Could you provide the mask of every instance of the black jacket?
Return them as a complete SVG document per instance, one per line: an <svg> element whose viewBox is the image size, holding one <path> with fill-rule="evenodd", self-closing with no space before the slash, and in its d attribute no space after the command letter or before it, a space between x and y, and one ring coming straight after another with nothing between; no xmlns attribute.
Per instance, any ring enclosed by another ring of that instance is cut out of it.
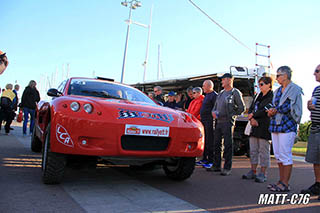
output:
<svg viewBox="0 0 320 213"><path fill-rule="evenodd" d="M272 104L273 94L274 93L270 90L264 97L262 93L259 94L259 95L251 105L249 109L248 114L253 113L253 118L258 121L258 126L256 127L252 126L252 131L250 135L251 136L268 140L271 140L271 134L268 129L270 124L270 119L267 114L265 107L269 104ZM255 109L256 104L257 105L257 109L255 111Z"/></svg>
<svg viewBox="0 0 320 213"><path fill-rule="evenodd" d="M215 104L217 96L217 93L215 91L211 91L213 92L206 94L202 103L202 105L200 111L201 121L212 121L213 119L212 114L211 112Z"/></svg>
<svg viewBox="0 0 320 213"><path fill-rule="evenodd" d="M36 103L40 101L40 96L38 90L36 88L32 88L29 86L27 86L24 91L22 97L21 103L21 107L25 107L31 109L36 109Z"/></svg>

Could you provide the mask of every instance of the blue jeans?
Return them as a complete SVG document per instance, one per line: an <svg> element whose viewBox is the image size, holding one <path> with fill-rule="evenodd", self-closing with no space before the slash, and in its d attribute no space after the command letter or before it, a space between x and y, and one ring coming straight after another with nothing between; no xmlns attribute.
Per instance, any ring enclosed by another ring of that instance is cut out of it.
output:
<svg viewBox="0 0 320 213"><path fill-rule="evenodd" d="M33 109L29 109L31 108L24 107L23 110L24 115L23 130L23 134L26 134L27 130L27 125L29 117L29 113L30 115L30 133L32 133L34 126L35 110Z"/></svg>

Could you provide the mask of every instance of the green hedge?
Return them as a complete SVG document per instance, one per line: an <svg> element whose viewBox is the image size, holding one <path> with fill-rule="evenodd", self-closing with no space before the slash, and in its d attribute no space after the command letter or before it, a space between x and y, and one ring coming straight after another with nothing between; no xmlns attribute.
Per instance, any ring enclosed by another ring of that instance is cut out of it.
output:
<svg viewBox="0 0 320 213"><path fill-rule="evenodd" d="M304 141L305 143L308 139L309 133L309 128L311 124L311 121L307 121L305 122L300 124L299 127L298 138L299 136L299 141Z"/></svg>

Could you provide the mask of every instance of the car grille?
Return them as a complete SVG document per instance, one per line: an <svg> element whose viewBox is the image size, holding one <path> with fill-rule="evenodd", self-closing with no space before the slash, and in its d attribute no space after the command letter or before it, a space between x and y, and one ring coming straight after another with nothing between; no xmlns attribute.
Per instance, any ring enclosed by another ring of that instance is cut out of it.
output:
<svg viewBox="0 0 320 213"><path fill-rule="evenodd" d="M121 138L121 143L122 149L126 150L143 151L163 151L167 149L169 142L170 138L166 137L162 137L144 136L135 136L123 135Z"/></svg>

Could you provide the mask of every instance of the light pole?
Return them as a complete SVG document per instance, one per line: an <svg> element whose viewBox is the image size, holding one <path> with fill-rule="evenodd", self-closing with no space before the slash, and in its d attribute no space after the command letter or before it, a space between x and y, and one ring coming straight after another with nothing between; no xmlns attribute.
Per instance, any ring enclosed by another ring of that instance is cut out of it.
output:
<svg viewBox="0 0 320 213"><path fill-rule="evenodd" d="M129 15L127 31L125 46L123 61L122 70L121 79L121 83L125 82L124 81L124 77L125 69L126 59L128 43L129 35L130 31L130 27L131 23L132 23L131 18L132 9L137 9L135 8L141 7L141 2L136 0L129 1L125 0L126 1L121 2L121 6L122 5L126 7L129 6Z"/></svg>

